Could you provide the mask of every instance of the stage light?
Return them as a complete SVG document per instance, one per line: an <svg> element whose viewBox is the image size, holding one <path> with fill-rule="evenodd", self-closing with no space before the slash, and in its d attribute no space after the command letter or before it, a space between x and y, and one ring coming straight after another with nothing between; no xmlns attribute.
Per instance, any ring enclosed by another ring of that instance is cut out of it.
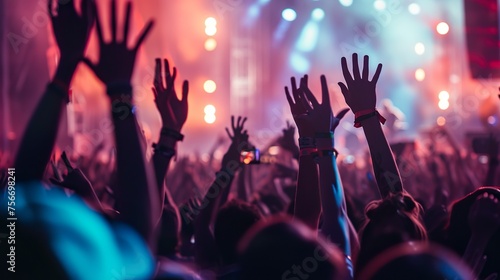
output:
<svg viewBox="0 0 500 280"><path fill-rule="evenodd" d="M353 4L353 0L339 0L340 4L346 7L351 6Z"/></svg>
<svg viewBox="0 0 500 280"><path fill-rule="evenodd" d="M215 92L216 88L216 83L212 80L207 80L206 82L205 80L203 87L205 91L205 92L210 93L211 93Z"/></svg>
<svg viewBox="0 0 500 280"><path fill-rule="evenodd" d="M444 91L439 92L438 97L441 100L447 100L445 101L449 100L450 95L449 94L448 92L443 90Z"/></svg>
<svg viewBox="0 0 500 280"><path fill-rule="evenodd" d="M423 43L419 42L417 44L416 42L414 49L417 55L421 55L424 54L425 50L425 47Z"/></svg>
<svg viewBox="0 0 500 280"><path fill-rule="evenodd" d="M449 25L445 22L439 22L441 23L437 24L436 29L439 34L444 35L448 33L449 31Z"/></svg>
<svg viewBox="0 0 500 280"><path fill-rule="evenodd" d="M310 67L310 63L302 54L295 52L293 52L290 57L290 63L292 67L296 72L301 73L305 73L309 71Z"/></svg>
<svg viewBox="0 0 500 280"><path fill-rule="evenodd" d="M208 36L214 36L216 34L217 30L216 26L207 26L205 29L205 34Z"/></svg>
<svg viewBox="0 0 500 280"><path fill-rule="evenodd" d="M217 22L215 18L211 17L208 17L205 21L205 26L208 27L216 26Z"/></svg>
<svg viewBox="0 0 500 280"><path fill-rule="evenodd" d="M206 114L204 117L204 121L209 124L213 124L216 120L216 116L212 114Z"/></svg>
<svg viewBox="0 0 500 280"><path fill-rule="evenodd" d="M386 4L385 1L381 0L376 0L373 5L376 10L384 10L386 8Z"/></svg>
<svg viewBox="0 0 500 280"><path fill-rule="evenodd" d="M449 101L447 100L443 100L445 99L441 100L438 102L438 106L441 110L445 110L449 108Z"/></svg>
<svg viewBox="0 0 500 280"><path fill-rule="evenodd" d="M289 21L293 21L295 20L297 16L296 12L292 9L291 8L287 8L282 11L282 16L284 20Z"/></svg>
<svg viewBox="0 0 500 280"><path fill-rule="evenodd" d="M444 126L446 123L446 119L442 116L441 116L437 118L436 122L438 126Z"/></svg>
<svg viewBox="0 0 500 280"><path fill-rule="evenodd" d="M204 113L207 115L214 115L216 111L216 110L215 106L214 106L210 104L209 104L204 107Z"/></svg>
<svg viewBox="0 0 500 280"><path fill-rule="evenodd" d="M311 16L314 20L319 21L323 19L325 15L325 13L323 9L319 8L316 8L312 11Z"/></svg>
<svg viewBox="0 0 500 280"><path fill-rule="evenodd" d="M496 126L496 125L498 121L496 117L494 116L489 116L487 119L488 124L492 126Z"/></svg>
<svg viewBox="0 0 500 280"><path fill-rule="evenodd" d="M453 74L451 75L450 75L449 79L451 83L456 84L460 82L460 77L458 75L454 74Z"/></svg>
<svg viewBox="0 0 500 280"><path fill-rule="evenodd" d="M423 81L425 78L425 72L422 68L418 68L415 72L415 79L418 81Z"/></svg>
<svg viewBox="0 0 500 280"><path fill-rule="evenodd" d="M279 151L280 151L280 147L278 146L272 146L270 147L269 148L268 153L273 156L278 155Z"/></svg>
<svg viewBox="0 0 500 280"><path fill-rule="evenodd" d="M299 50L303 52L309 52L314 50L318 41L319 37L319 25L317 22L313 21L309 21L303 28L297 40L296 47Z"/></svg>
<svg viewBox="0 0 500 280"><path fill-rule="evenodd" d="M420 13L421 8L420 7L417 3L411 3L408 7L408 12L409 10L410 14L416 15Z"/></svg>
<svg viewBox="0 0 500 280"><path fill-rule="evenodd" d="M217 41L213 38L209 38L205 41L204 48L205 46L205 50L210 51L214 51L217 46Z"/></svg>

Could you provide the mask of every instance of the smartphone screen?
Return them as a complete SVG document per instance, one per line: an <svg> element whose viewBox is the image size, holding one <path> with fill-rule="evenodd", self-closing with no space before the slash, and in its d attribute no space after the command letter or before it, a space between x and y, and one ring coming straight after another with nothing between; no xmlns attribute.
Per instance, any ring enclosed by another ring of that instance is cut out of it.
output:
<svg viewBox="0 0 500 280"><path fill-rule="evenodd" d="M260 163L260 153L258 149L254 148L255 149L246 150L242 151L240 155L240 161L245 164L256 164Z"/></svg>

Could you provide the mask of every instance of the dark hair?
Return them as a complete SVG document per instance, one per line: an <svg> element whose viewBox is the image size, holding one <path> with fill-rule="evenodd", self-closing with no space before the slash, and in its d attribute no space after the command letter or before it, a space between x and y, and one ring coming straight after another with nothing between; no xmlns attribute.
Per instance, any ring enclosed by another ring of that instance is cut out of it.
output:
<svg viewBox="0 0 500 280"><path fill-rule="evenodd" d="M418 280L422 279L433 280L449 279L464 280L471 279L472 274L466 265L462 262L458 256L438 245L420 242L408 242L393 247L387 250L371 261L356 279L363 280L397 280L401 279L410 280Z"/></svg>
<svg viewBox="0 0 500 280"><path fill-rule="evenodd" d="M249 228L261 219L261 215L258 209L254 206L248 203L238 200L230 200L218 211L214 227L214 235L215 241L221 260L225 264L232 264L237 262L237 252L236 248L238 243Z"/></svg>
<svg viewBox="0 0 500 280"><path fill-rule="evenodd" d="M366 220L359 233L361 248L356 263L356 271L361 271L367 263L385 250L393 246L407 241L416 240L427 240L427 233L420 219L422 210L421 206L410 196L404 193L389 194L390 195L382 200L378 200L370 202L365 209Z"/></svg>
<svg viewBox="0 0 500 280"><path fill-rule="evenodd" d="M500 189L496 187L483 187L478 189L452 204L450 219L446 231L446 245L458 254L462 256L465 252L468 243L471 236L471 229L468 222L468 218L470 209L479 196L485 193L491 194L500 200ZM498 264L500 263L500 229L498 229L489 242L484 253L487 257L487 259L482 271L480 278L484 278L492 273L500 273L500 268Z"/></svg>
<svg viewBox="0 0 500 280"><path fill-rule="evenodd" d="M346 279L347 273L345 258L339 250L318 239L317 234L304 225L286 216L274 217L269 220L263 221L254 226L245 236L239 246L242 253L241 260L241 272L240 279L244 280L257 279L261 280L282 279L306 279L310 280L319 279Z"/></svg>

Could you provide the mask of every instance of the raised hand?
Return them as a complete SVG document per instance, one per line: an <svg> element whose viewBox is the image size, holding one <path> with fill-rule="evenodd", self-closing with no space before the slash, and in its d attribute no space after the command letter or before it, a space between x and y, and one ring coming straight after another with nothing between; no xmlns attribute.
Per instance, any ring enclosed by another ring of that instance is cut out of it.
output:
<svg viewBox="0 0 500 280"><path fill-rule="evenodd" d="M315 133L327 133L335 130L341 120L349 109L342 109L335 118L333 115L330 104L329 92L325 75L321 75L322 101L321 105L317 100L311 91L308 86L308 76L306 75L301 79L299 88L296 87L295 78L291 77L293 100L287 87L285 87L285 93L301 137L314 137Z"/></svg>
<svg viewBox="0 0 500 280"><path fill-rule="evenodd" d="M291 87L293 98L290 94L288 87L285 86L285 91L286 97L290 107L291 112L298 129L300 137L314 137L314 131L302 117L307 114L307 107L303 105L308 101L302 99L304 96L301 88L297 87L296 80L294 77L291 77ZM305 78L305 75L301 80Z"/></svg>
<svg viewBox="0 0 500 280"><path fill-rule="evenodd" d="M349 71L346 58L343 56L341 62L343 75L346 83L338 82L346 102L353 112L356 113L368 110L374 110L376 105L376 84L379 78L382 68L382 64L378 64L376 71L371 81L368 79L369 73L369 57L366 55L364 56L362 73L360 73L358 62L358 56L355 52L352 56L352 61L353 65L352 70L353 77Z"/></svg>
<svg viewBox="0 0 500 280"><path fill-rule="evenodd" d="M247 119L240 116L237 119L236 124L234 116L231 116L231 126L233 134L232 135L227 127L226 130L227 133L232 142L228 150L224 156L223 160L223 164L228 162L232 160L232 161L239 162L240 158L240 153L243 149L248 148L249 144L248 143L248 137L247 130L244 130L244 125Z"/></svg>
<svg viewBox="0 0 500 280"><path fill-rule="evenodd" d="M95 16L95 3L91 0L82 0L80 8L81 12L81 16L77 13L72 0L64 1L64 4L59 4L56 8L57 14L54 13L52 0L48 0L48 11L50 16L55 38L60 50L61 60L65 60L77 62L83 58L84 51L86 47Z"/></svg>
<svg viewBox="0 0 500 280"><path fill-rule="evenodd" d="M183 82L182 91L182 99L178 99L175 89L175 81L177 74L177 70L174 66L171 74L168 60L164 58L165 83L164 87L161 71L161 59L157 57L156 64L154 86L152 90L155 97L155 103L160 113L164 127L175 130L179 132L187 119L188 111L188 103L187 101L189 86L187 79Z"/></svg>
<svg viewBox="0 0 500 280"><path fill-rule="evenodd" d="M154 23L151 19L142 30L135 44L131 48L127 47L129 34L130 16L132 5L131 1L127 3L123 34L123 40L118 43L117 36L117 23L116 0L112 0L110 16L111 20L110 24L112 37L110 42L106 43L103 36L102 27L97 11L96 12L96 27L100 49L98 62L94 64L86 57L84 61L94 72L99 79L108 86L108 95L110 86L121 86L125 87L130 85L131 78L133 73L135 60L137 51L147 36L151 29Z"/></svg>
<svg viewBox="0 0 500 280"><path fill-rule="evenodd" d="M295 127L293 126L287 121L286 126L283 130L283 136L278 139L278 144L284 149L290 151L293 155L294 157L298 158L299 152L299 148L296 143L295 136Z"/></svg>

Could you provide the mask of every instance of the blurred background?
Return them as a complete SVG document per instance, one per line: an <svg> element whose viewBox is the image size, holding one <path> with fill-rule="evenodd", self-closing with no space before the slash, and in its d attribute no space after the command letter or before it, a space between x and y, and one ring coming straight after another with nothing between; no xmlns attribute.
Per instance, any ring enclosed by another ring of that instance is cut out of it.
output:
<svg viewBox="0 0 500 280"><path fill-rule="evenodd" d="M178 148L181 154L204 155L224 135L232 114L247 116L250 138L254 145L262 149L271 147L288 120L293 121L282 89L290 83L290 77L308 74L312 91L319 93L319 75L326 74L335 113L346 106L337 84L343 79L340 67L340 58L355 53L370 55L370 74L374 72L378 63L383 63L383 70L377 86L380 109L397 117L397 124L392 127L391 140L405 141L417 138L429 128L437 125L446 127L458 141L466 141L467 133L499 132L500 128L500 110L497 96L500 76L499 16L497 0L285 0L151 0L133 2L135 7L131 27L132 34L137 35L149 18L155 19L156 24L139 53L133 80L139 122L149 143L157 141L161 124L151 90L154 74L154 58L167 58L178 70L177 88L180 95L182 80L187 79L190 83L188 120L182 132L187 136ZM15 152L27 122L58 62L58 50L53 38L45 0L1 0L1 78L0 137L2 150ZM104 88L83 63L78 69L71 88L72 101L67 107L64 123L58 138L58 148L84 155L90 154L97 145L111 146L113 141L109 110ZM352 150L358 149L357 142L363 139L362 131L353 128L353 115L349 112L335 137L340 149L347 146ZM97 37L93 34L87 52L91 59L97 59ZM99 1L101 20L108 21L109 1ZM119 22L123 21L125 1L119 1ZM136 36L130 36L132 45Z"/></svg>

